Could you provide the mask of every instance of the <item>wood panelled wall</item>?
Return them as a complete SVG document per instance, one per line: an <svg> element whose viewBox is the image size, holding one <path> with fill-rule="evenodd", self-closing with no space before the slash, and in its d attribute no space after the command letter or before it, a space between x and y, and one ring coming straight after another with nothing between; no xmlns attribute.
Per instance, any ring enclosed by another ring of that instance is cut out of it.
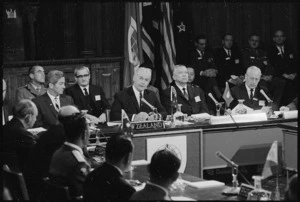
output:
<svg viewBox="0 0 300 202"><path fill-rule="evenodd" d="M193 34L205 33L208 36L209 42L212 47L216 47L221 45L221 40L223 33L230 32L234 35L236 43L242 48L247 47L249 34L255 32L261 35L261 39L265 47L270 45L272 41L273 32L278 29L283 29L287 37L287 41L292 45L294 49L298 50L298 40L299 35L298 24L298 17L299 3L285 2L284 1L278 2L264 2L262 3L258 1L252 2L246 2L240 1L234 2L230 1L216 2L199 2L195 1L193 2L187 3L188 7L188 11L192 13L193 29Z"/></svg>

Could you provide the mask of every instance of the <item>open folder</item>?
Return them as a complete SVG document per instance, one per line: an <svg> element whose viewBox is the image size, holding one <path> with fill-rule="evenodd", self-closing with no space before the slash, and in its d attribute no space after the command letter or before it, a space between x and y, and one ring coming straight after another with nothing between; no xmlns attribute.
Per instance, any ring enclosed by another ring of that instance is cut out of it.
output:
<svg viewBox="0 0 300 202"><path fill-rule="evenodd" d="M221 182L214 180L207 180L195 182L191 182L189 181L183 180L184 183L192 187L199 189L209 188L222 186L226 185L222 182Z"/></svg>

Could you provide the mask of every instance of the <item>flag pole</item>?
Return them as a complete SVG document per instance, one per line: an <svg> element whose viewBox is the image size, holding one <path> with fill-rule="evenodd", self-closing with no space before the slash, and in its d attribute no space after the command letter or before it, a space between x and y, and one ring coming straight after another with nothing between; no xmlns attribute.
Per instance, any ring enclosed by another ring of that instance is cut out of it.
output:
<svg viewBox="0 0 300 202"><path fill-rule="evenodd" d="M278 159L277 160L276 173L276 184L275 197L275 201L280 201L280 197L279 184L279 164ZM278 143L277 145L277 158L278 158Z"/></svg>

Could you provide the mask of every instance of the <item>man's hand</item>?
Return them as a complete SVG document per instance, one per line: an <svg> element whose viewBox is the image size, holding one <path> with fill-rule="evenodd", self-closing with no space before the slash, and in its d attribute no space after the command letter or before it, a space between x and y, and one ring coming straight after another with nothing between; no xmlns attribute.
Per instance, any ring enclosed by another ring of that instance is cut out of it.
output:
<svg viewBox="0 0 300 202"><path fill-rule="evenodd" d="M282 108L281 106L279 110L282 111L289 111L290 109L286 106L282 106Z"/></svg>
<svg viewBox="0 0 300 202"><path fill-rule="evenodd" d="M87 118L90 122L94 124L98 124L99 123L99 119L98 118L94 116L89 114L85 114L85 118Z"/></svg>
<svg viewBox="0 0 300 202"><path fill-rule="evenodd" d="M152 112L150 112L149 115L148 120L151 121L158 120L159 114Z"/></svg>
<svg viewBox="0 0 300 202"><path fill-rule="evenodd" d="M107 114L103 113L99 116L98 120L99 118L99 122L103 123L106 122L106 115Z"/></svg>
<svg viewBox="0 0 300 202"><path fill-rule="evenodd" d="M216 77L217 73L217 70L215 69L208 69L202 72L202 76L211 77Z"/></svg>
<svg viewBox="0 0 300 202"><path fill-rule="evenodd" d="M142 121L146 121L149 116L146 112L140 112L139 114L135 115L133 122L134 121L135 122Z"/></svg>

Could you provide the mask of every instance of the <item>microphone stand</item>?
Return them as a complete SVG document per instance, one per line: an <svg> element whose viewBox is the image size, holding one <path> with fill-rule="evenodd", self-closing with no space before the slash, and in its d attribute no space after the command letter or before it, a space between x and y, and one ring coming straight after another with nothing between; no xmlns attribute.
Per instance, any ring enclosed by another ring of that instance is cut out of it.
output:
<svg viewBox="0 0 300 202"><path fill-rule="evenodd" d="M224 189L222 192L223 194L228 195L238 195L239 191L240 191L240 187L238 187L238 182L237 177L238 171L238 167L232 167L232 175L233 179L232 182L232 186Z"/></svg>

